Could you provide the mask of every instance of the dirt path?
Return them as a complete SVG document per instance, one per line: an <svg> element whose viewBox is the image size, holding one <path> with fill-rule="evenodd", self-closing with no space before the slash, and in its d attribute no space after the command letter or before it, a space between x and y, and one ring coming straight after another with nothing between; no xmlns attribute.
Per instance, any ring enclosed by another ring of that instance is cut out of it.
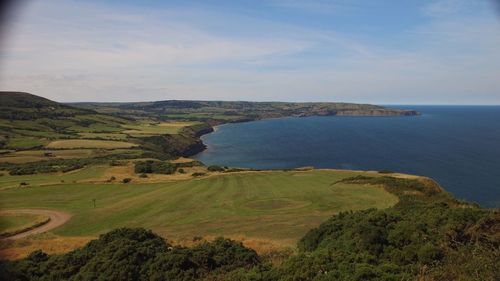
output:
<svg viewBox="0 0 500 281"><path fill-rule="evenodd" d="M0 211L0 213L19 214L30 214L47 216L51 219L48 222L40 226L12 236L3 239L17 239L29 236L30 235L41 233L51 230L60 226L67 222L71 217L71 215L67 213L59 211L38 209L14 209L12 210L4 210Z"/></svg>

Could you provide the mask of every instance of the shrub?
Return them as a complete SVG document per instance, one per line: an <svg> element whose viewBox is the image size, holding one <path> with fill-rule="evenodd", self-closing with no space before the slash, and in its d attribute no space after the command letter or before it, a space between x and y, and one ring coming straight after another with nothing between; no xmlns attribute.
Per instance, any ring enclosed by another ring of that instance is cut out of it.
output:
<svg viewBox="0 0 500 281"><path fill-rule="evenodd" d="M176 170L176 165L175 165L171 163L159 161L148 160L146 161L139 161L135 163L135 173L147 173L168 174L173 174Z"/></svg>
<svg viewBox="0 0 500 281"><path fill-rule="evenodd" d="M224 171L224 168L216 165L212 165L207 168L209 170L207 171L216 172L220 172Z"/></svg>
<svg viewBox="0 0 500 281"><path fill-rule="evenodd" d="M192 173L193 178L194 177L199 177L204 176L207 174L203 172L194 172L196 173Z"/></svg>
<svg viewBox="0 0 500 281"><path fill-rule="evenodd" d="M127 183L131 182L133 180L130 178L125 178L121 181L126 184Z"/></svg>
<svg viewBox="0 0 500 281"><path fill-rule="evenodd" d="M236 269L250 269L259 265L261 261L255 251L244 247L241 243L226 239L219 238L212 242L206 242L192 248L174 247L160 237L150 231L143 229L120 228L100 236L99 239L91 241L84 247L65 254L49 256L41 251L35 251L25 259L14 261L7 261L0 263L0 280L145 280L168 280L179 281L204 279L211 274L224 274Z"/></svg>

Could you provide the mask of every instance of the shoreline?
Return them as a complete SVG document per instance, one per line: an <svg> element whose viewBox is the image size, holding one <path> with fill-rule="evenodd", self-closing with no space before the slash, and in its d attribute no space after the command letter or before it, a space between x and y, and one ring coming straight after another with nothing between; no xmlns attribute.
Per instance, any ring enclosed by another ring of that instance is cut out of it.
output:
<svg viewBox="0 0 500 281"><path fill-rule="evenodd" d="M339 117L343 118L356 117L368 118L373 117L379 118L390 117L419 117L423 115L419 112L413 110L410 112L414 112L414 114L408 115L403 114L397 115L346 115L342 114L326 115L319 115L297 116L291 116L273 117L249 120L247 119L235 122L222 122L215 125L211 125L207 122L211 129L210 131L202 132L197 136L197 141L200 142L203 148L197 152L187 157L193 157L203 152L209 148L209 146L203 142L202 137L209 134L217 132L220 128L222 126L231 124L246 123L276 119L298 118L319 117Z"/></svg>

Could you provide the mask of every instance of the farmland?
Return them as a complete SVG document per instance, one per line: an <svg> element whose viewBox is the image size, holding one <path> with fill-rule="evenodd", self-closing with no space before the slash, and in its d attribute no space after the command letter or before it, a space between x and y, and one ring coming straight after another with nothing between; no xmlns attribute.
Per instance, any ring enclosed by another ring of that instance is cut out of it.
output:
<svg viewBox="0 0 500 281"><path fill-rule="evenodd" d="M115 141L93 140L86 140L82 139L80 140L61 140L50 142L46 147L50 149L62 149L85 148L94 148L111 149L126 148L130 148L138 145L132 143L119 141Z"/></svg>

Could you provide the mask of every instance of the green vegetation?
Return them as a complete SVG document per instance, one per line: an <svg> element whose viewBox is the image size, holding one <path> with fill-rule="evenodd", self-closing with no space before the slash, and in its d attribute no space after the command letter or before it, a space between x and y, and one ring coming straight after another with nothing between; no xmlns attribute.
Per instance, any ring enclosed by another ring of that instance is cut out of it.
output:
<svg viewBox="0 0 500 281"><path fill-rule="evenodd" d="M175 240L199 236L240 235L250 238L261 238L291 246L311 228L317 226L333 214L343 211L371 208L387 208L398 202L397 197L378 187L366 187L362 185L339 184L332 188L331 183L359 174L324 171L310 171L308 172L258 172L234 173L189 180L142 184L133 181L125 185L120 182L103 184L66 182L37 188L35 181L25 180L30 183L30 188L13 188L1 190L2 208L34 208L62 210L72 214L72 219L64 225L56 229L54 233L65 236L92 236L123 226L150 228L167 234ZM282 200L285 204L276 204L273 200ZM92 199L96 199L96 208L93 207Z"/></svg>
<svg viewBox="0 0 500 281"><path fill-rule="evenodd" d="M103 235L82 248L60 256L48 256L40 251L34 252L27 258L17 262L0 264L0 279L5 280L156 280L190 280L212 276L242 268L252 268L261 262L255 251L244 247L241 243L221 238L217 239L212 242L206 242L191 248L174 247L160 237L147 230L122 228Z"/></svg>
<svg viewBox="0 0 500 281"><path fill-rule="evenodd" d="M141 174L142 173L146 173L167 174L173 174L176 170L176 165L171 163L159 161L147 160L149 161L141 161L135 162L135 173Z"/></svg>
<svg viewBox="0 0 500 281"><path fill-rule="evenodd" d="M107 159L95 158L84 158L82 159L54 159L36 162L32 162L20 164L0 163L0 169L4 170L8 170L10 175L29 175L39 173L48 173L63 172L67 172L79 169L91 164L97 164L107 162Z"/></svg>
<svg viewBox="0 0 500 281"><path fill-rule="evenodd" d="M416 115L414 111L387 109L379 106L339 103L311 103L171 101L136 103L92 103L64 105L25 93L1 92L0 98L0 192L2 209L37 208L60 210L72 214L71 220L48 234L62 239L93 237L111 231L81 248L65 254L49 256L40 251L33 252L29 257L18 261L0 263L0 279L5 280L249 280L258 281L352 280L498 280L500 264L500 216L498 210L489 210L454 199L430 179L394 175L388 171L377 173L314 170L252 171L217 166L201 167L199 162L165 161L194 154L204 149L200 136L213 130L212 125L230 122L241 122L273 117L324 115L361 115L365 116ZM269 252L259 257L256 252L236 242L220 238L210 242L202 242L221 235L241 239L248 243L264 241L281 249L297 245L296 250L278 252L278 263ZM12 218L1 216L0 229L10 230L32 224L33 217ZM187 248L172 245L150 231L121 227L142 227L151 229L172 241L189 241L200 244Z"/></svg>
<svg viewBox="0 0 500 281"><path fill-rule="evenodd" d="M94 148L109 149L126 148L130 148L138 145L126 142L119 141L101 140L86 140L81 139L77 140L62 140L54 141L45 146L48 148L57 149L62 149L85 148Z"/></svg>
<svg viewBox="0 0 500 281"><path fill-rule="evenodd" d="M18 233L23 230L27 229L35 225L40 225L38 224L45 223L48 219L48 217L42 215L26 214L18 214L4 213L0 213L0 237L9 236L13 234Z"/></svg>
<svg viewBox="0 0 500 281"><path fill-rule="evenodd" d="M126 148L134 148L141 153L134 153L135 158L147 157L161 159L172 159L181 156L189 156L204 149L204 146L198 138L202 133L211 131L211 127L207 124L188 121L161 121L153 116L145 117L140 114L131 117L127 116L121 117L98 113L90 109L82 109L60 104L46 99L25 93L7 92L0 92L0 149L13 151L0 158L0 162L18 163L33 162L45 160L41 155L31 156L17 154L27 150L55 149L62 150L87 149L104 149L114 151L106 154L117 155ZM100 157L104 155L95 155L89 151L89 153L81 153L71 158L87 158Z"/></svg>
<svg viewBox="0 0 500 281"><path fill-rule="evenodd" d="M18 155L19 152L47 149L69 150L84 149L106 149L114 152L95 154L91 151L65 156L54 156L60 158L88 158L103 157L107 155L119 155L124 149L133 148L139 153L125 153L127 158L152 158L160 160L174 159L182 156L189 157L203 150L205 146L198 137L213 130L212 125L231 122L241 122L274 117L323 115L360 115L375 116L398 115L415 115L414 111L390 109L372 105L337 103L287 103L267 102L263 103L247 102L170 101L139 103L84 103L65 105L26 93L10 92L0 92L0 149L13 151L1 157L0 162L21 163L43 161L46 155Z"/></svg>
<svg viewBox="0 0 500 281"><path fill-rule="evenodd" d="M142 229L118 229L104 235L82 248L63 255L49 256L40 251L33 252L27 259L0 263L0 276L5 280L76 280L100 278L107 280L256 280L264 281L327 280L474 280L497 281L500 263L498 258L500 239L497 229L500 222L500 213L473 208L453 208L444 202L439 204L423 204L409 209L401 204L397 207L386 210L370 210L340 213L305 235L299 242L299 254L285 259L283 263L275 265L240 243L221 238L189 248L173 247L160 237Z"/></svg>
<svg viewBox="0 0 500 281"><path fill-rule="evenodd" d="M93 165L89 165L84 168L69 172L63 173L38 174L22 175L23 176L15 175L5 175L0 177L0 189L6 189L15 187L19 187L23 183L30 186L34 186L51 185L65 183L72 183L78 181L86 180L91 178L96 177L102 176L107 165L100 165L97 164Z"/></svg>
<svg viewBox="0 0 500 281"><path fill-rule="evenodd" d="M169 101L146 102L132 103L81 103L72 105L82 108L96 110L103 113L111 113L125 117L132 117L138 115L153 117L162 120L186 120L204 122L211 124L216 124L232 122L241 122L269 118L296 116L300 117L317 115L321 116L334 115L388 116L389 115L417 115L416 111L404 110L390 109L379 106L364 104L340 103L301 103L267 102L201 101L183 101L171 100Z"/></svg>
<svg viewBox="0 0 500 281"><path fill-rule="evenodd" d="M216 165L212 165L207 168L209 171L216 172L223 172L225 169L222 167Z"/></svg>
<svg viewBox="0 0 500 281"><path fill-rule="evenodd" d="M127 129L123 133L130 134L134 134L139 135L143 134L148 135L177 134L182 128L199 124L198 122L144 122L137 124L131 124L123 125L123 127Z"/></svg>

